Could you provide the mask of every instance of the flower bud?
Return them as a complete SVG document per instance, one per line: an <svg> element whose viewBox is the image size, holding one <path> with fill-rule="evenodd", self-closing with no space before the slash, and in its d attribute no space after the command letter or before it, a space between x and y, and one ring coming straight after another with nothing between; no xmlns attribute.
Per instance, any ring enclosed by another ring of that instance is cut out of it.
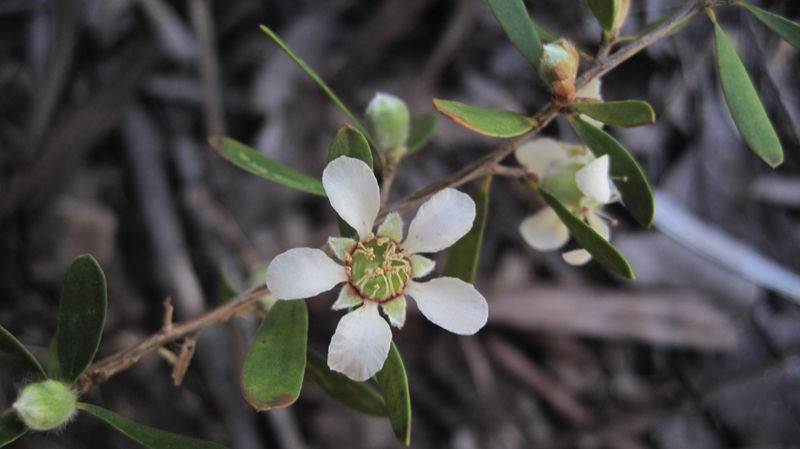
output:
<svg viewBox="0 0 800 449"><path fill-rule="evenodd" d="M376 93L369 104L366 113L367 125L377 141L380 151L396 159L402 157L406 151L406 143L409 133L409 112L403 100L393 95L382 93Z"/></svg>
<svg viewBox="0 0 800 449"><path fill-rule="evenodd" d="M30 429L43 431L53 429L69 421L76 411L77 393L61 382L52 379L28 385L22 390L13 406L20 418Z"/></svg>
<svg viewBox="0 0 800 449"><path fill-rule="evenodd" d="M557 103L562 104L568 104L574 101L575 95L575 88L574 84L579 66L579 56L575 47L567 40L561 39L555 42L544 45L539 59L537 68L541 77L555 96Z"/></svg>

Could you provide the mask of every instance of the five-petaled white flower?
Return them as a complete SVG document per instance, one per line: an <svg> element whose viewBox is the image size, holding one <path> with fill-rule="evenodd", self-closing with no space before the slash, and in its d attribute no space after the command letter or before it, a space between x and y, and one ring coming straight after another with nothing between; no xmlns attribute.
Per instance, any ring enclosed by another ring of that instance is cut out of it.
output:
<svg viewBox="0 0 800 449"><path fill-rule="evenodd" d="M471 229L475 216L475 204L468 195L450 188L440 191L422 205L410 225L407 238L402 239L403 222L399 214L390 213L374 235L372 231L380 206L380 193L376 178L368 165L358 159L342 156L329 163L323 173L322 182L329 201L340 217L357 231L359 240L330 236L328 243L341 264L330 258L321 249L295 248L276 256L267 269L266 282L271 292L281 299L309 298L344 283L333 309L337 310L357 307L342 317L331 340L328 353L328 366L358 381L367 380L382 368L388 353L392 337L390 326L380 314L381 309L394 327L402 328L406 317L406 295L414 298L421 313L432 322L451 332L464 335L474 334L486 324L488 312L487 301L472 285L456 278L442 277L425 282L413 280L430 274L435 262L418 253L434 253L451 246Z"/></svg>
<svg viewBox="0 0 800 449"><path fill-rule="evenodd" d="M553 195L574 213L585 220L597 232L607 240L610 236L610 228L599 212L603 205L617 200L618 195L611 185L609 175L609 159L607 155L596 158L583 146L564 143L548 138L538 138L519 146L515 154L518 161L526 171L535 175L544 189ZM523 220L519 227L520 232L526 242L535 249L542 251L554 250L566 244L569 239L569 231L552 208L547 207ZM591 260L591 256L586 250L578 249L564 252L561 257L568 263L574 265L582 265Z"/></svg>

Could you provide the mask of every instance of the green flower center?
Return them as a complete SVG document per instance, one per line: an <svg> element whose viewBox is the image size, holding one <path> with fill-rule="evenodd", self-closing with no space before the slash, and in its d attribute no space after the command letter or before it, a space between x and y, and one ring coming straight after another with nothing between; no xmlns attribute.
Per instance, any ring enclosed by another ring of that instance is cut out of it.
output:
<svg viewBox="0 0 800 449"><path fill-rule="evenodd" d="M394 240L384 237L374 237L357 244L345 258L347 272L350 284L363 299L381 303L385 303L402 295L406 288L412 272L412 265L405 253Z"/></svg>

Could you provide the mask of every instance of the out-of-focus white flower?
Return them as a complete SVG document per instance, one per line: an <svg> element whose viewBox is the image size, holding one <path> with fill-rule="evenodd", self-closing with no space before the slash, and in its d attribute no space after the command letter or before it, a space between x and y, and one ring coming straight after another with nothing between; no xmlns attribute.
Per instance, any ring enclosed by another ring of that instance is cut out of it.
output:
<svg viewBox="0 0 800 449"><path fill-rule="evenodd" d="M602 101L601 88L602 83L599 77L595 77L582 87L576 91L576 98L585 98ZM579 116L584 120L599 128L603 128L604 124L599 121L582 114Z"/></svg>
<svg viewBox="0 0 800 449"><path fill-rule="evenodd" d="M425 282L414 280L429 274L436 263L418 253L434 253L451 246L471 229L475 216L475 204L469 196L454 189L443 189L422 205L409 226L408 235L403 241L403 224L399 213L390 213L374 235L372 229L379 210L379 188L372 170L361 160L343 156L329 163L323 172L322 183L331 204L341 218L356 230L359 238L330 237L328 243L339 262L328 257L322 250L309 248L293 248L275 257L267 269L266 285L280 299L310 298L344 283L337 300L332 307L336 310L356 308L342 317L332 338L328 353L328 364L330 368L358 381L367 380L381 369L389 351L392 335L390 327L380 313L381 309L394 327L402 328L406 317L406 296L413 297L421 313L432 322L449 331L464 335L474 334L486 324L488 313L487 301L472 285L453 277L441 277Z"/></svg>
<svg viewBox="0 0 800 449"><path fill-rule="evenodd" d="M610 236L610 228L600 214L600 209L606 204L617 200L617 196L609 179L609 159L607 155L596 158L583 146L569 144L546 138L539 138L531 141L519 147L516 152L517 159L526 171L535 175L544 189L553 195L574 213L583 219L597 232L607 240ZM556 250L566 244L569 239L569 231L552 208L547 207L522 221L519 227L520 232L526 242L535 249L542 251ZM573 265L582 265L591 260L591 256L586 250L577 249L563 253L564 260Z"/></svg>

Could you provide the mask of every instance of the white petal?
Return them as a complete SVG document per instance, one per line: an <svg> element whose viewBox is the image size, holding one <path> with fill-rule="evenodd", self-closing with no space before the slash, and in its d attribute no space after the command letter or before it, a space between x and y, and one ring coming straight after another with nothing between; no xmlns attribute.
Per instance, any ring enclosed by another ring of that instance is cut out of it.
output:
<svg viewBox="0 0 800 449"><path fill-rule="evenodd" d="M356 230L361 239L365 239L371 232L380 206L380 195L377 181L371 169L361 160L345 156L341 156L328 164L323 172L322 182L331 205L341 218Z"/></svg>
<svg viewBox="0 0 800 449"><path fill-rule="evenodd" d="M378 229L377 235L390 238L398 242L402 241L403 233L402 235L403 225L403 221L400 215L396 212L391 212L385 219Z"/></svg>
<svg viewBox="0 0 800 449"><path fill-rule="evenodd" d="M345 284L342 288L336 301L331 308L334 310L340 310L345 309L359 305L364 301L361 298L349 284Z"/></svg>
<svg viewBox="0 0 800 449"><path fill-rule="evenodd" d="M564 245L569 239L569 233L567 228L561 221L553 209L547 207L522 221L519 227L519 230L524 240L532 247L540 251L546 251L556 249Z"/></svg>
<svg viewBox="0 0 800 449"><path fill-rule="evenodd" d="M548 138L540 138L529 141L522 145L516 150L515 155L519 163L526 171L535 175L541 180L548 167L555 161L566 158L568 154L564 145L554 139Z"/></svg>
<svg viewBox="0 0 800 449"><path fill-rule="evenodd" d="M436 252L451 246L471 229L475 216L475 203L469 195L451 188L447 188L437 193L422 205L410 225L408 235L401 247L410 254Z"/></svg>
<svg viewBox="0 0 800 449"><path fill-rule="evenodd" d="M587 215L587 220L590 227L600 234L604 239L609 240L610 238L610 228L607 222L601 217L593 212L589 212Z"/></svg>
<svg viewBox="0 0 800 449"><path fill-rule="evenodd" d="M407 290L407 294L414 298L421 313L432 322L449 331L457 334L466 335L474 334L486 324L488 316L488 306L484 297L477 291L473 285L456 278L448 277L441 277L424 283L411 281Z"/></svg>
<svg viewBox="0 0 800 449"><path fill-rule="evenodd" d="M339 283L347 280L344 267L338 264L319 249L305 248L294 248L280 254L274 258L267 269L266 276L266 283L271 292L281 299L294 299L311 297L331 289Z"/></svg>
<svg viewBox="0 0 800 449"><path fill-rule="evenodd" d="M345 261L345 255L348 254L353 247L357 242L351 238L343 237L328 237L328 244L331 249L339 260L343 262Z"/></svg>
<svg viewBox="0 0 800 449"><path fill-rule="evenodd" d="M426 257L416 254L409 257L412 265L412 278L420 278L425 276L429 274L434 269L435 265L434 261Z"/></svg>
<svg viewBox="0 0 800 449"><path fill-rule="evenodd" d="M604 204L608 202L611 196L611 191L609 181L609 159L608 155L604 155L596 159L577 171L576 175L576 182L580 190L589 197L600 204Z"/></svg>
<svg viewBox="0 0 800 449"><path fill-rule="evenodd" d="M583 249L577 249L562 253L562 257L564 261L571 265L578 266L583 265L590 261L592 258L591 254L587 251Z"/></svg>
<svg viewBox="0 0 800 449"><path fill-rule="evenodd" d="M391 329L388 324L379 314L377 303L365 302L364 306L342 317L332 338L328 352L328 365L332 370L343 373L350 378L357 381L364 381L370 378L382 368L388 354L392 337Z"/></svg>
<svg viewBox="0 0 800 449"><path fill-rule="evenodd" d="M406 319L406 301L404 296L400 296L387 303L382 305L383 310L389 319L392 325L398 328L402 328Z"/></svg>
<svg viewBox="0 0 800 449"><path fill-rule="evenodd" d="M601 79L596 77L591 80L585 85L581 88L576 91L576 96L578 97L595 99L596 100L602 100L601 91Z"/></svg>

